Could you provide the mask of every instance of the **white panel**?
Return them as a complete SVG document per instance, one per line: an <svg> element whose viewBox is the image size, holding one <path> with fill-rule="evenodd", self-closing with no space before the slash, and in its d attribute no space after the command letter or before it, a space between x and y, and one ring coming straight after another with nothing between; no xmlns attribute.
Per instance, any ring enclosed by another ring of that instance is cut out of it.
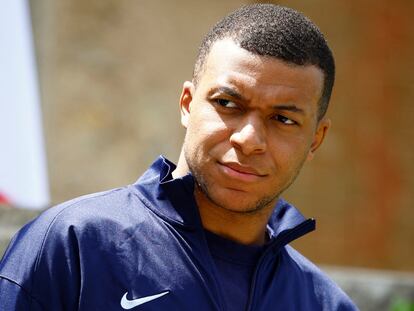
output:
<svg viewBox="0 0 414 311"><path fill-rule="evenodd" d="M43 208L49 204L49 191L44 147L41 120L41 116L38 87L29 8L28 3L24 0L0 0L0 193L5 195L14 206L29 208Z"/></svg>

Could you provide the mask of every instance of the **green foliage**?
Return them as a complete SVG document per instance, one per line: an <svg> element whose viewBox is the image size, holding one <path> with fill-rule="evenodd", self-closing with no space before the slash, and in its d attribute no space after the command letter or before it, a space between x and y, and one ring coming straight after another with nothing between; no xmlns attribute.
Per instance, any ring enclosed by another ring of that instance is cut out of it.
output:
<svg viewBox="0 0 414 311"><path fill-rule="evenodd" d="M390 310L391 311L414 311L414 303L405 299L396 299L392 304Z"/></svg>

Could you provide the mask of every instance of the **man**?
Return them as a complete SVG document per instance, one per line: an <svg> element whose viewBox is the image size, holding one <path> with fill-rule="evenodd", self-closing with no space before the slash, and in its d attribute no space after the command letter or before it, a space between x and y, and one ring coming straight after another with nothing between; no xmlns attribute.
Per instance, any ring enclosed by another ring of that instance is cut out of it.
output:
<svg viewBox="0 0 414 311"><path fill-rule="evenodd" d="M223 19L204 38L196 63L192 82L185 82L180 99L181 121L186 130L185 140L177 166L161 156L135 184L122 188L78 198L51 209L23 228L13 239L0 264L0 309L7 310L282 310L357 310L349 298L316 267L287 244L314 229L314 220L305 218L292 206L280 199L280 195L294 180L304 163L311 159L326 135L330 122L325 116L334 80L334 60L321 33L311 21L295 11L275 5L254 5L241 8Z"/></svg>

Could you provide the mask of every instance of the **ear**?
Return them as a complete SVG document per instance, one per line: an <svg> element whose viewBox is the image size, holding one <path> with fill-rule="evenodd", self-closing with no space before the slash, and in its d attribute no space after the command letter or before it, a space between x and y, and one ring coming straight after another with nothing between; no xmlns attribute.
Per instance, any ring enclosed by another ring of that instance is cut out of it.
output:
<svg viewBox="0 0 414 311"><path fill-rule="evenodd" d="M181 94L179 103L180 103L181 120L181 124L186 128L187 128L189 122L191 106L195 89L195 88L192 82L186 81L185 81L183 85L182 93Z"/></svg>
<svg viewBox="0 0 414 311"><path fill-rule="evenodd" d="M323 118L323 119L319 121L317 127L310 149L308 153L307 160L308 161L312 160L316 151L322 143L331 125L331 120L327 118Z"/></svg>

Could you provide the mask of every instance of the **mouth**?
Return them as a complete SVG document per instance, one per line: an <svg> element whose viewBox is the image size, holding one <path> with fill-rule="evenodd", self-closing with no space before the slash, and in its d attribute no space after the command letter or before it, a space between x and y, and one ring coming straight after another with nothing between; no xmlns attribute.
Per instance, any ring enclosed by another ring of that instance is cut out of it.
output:
<svg viewBox="0 0 414 311"><path fill-rule="evenodd" d="M261 174L259 171L252 167L240 165L240 164L233 162L224 163L218 162L220 168L224 174L228 177L242 181L247 182L256 182L267 175Z"/></svg>

